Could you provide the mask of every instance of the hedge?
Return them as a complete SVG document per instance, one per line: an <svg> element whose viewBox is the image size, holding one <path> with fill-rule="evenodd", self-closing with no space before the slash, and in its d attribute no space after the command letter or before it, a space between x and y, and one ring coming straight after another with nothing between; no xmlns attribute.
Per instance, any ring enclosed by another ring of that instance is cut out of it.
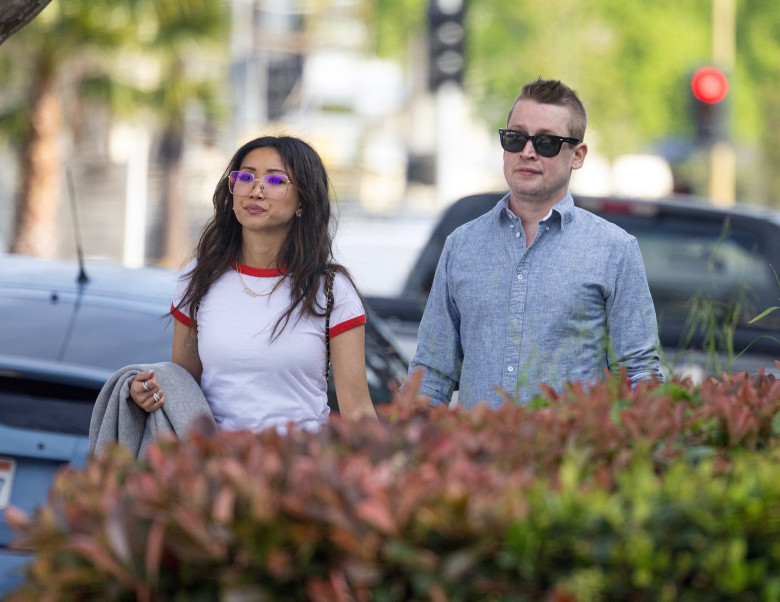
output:
<svg viewBox="0 0 780 602"><path fill-rule="evenodd" d="M630 387L623 374L589 385L574 382L561 395L547 389L527 407L508 404L498 410L433 408L415 397L413 385L380 410L381 421L348 422L335 415L319 432L214 433L200 424L186 442L162 437L141 463L117 445L82 468L59 473L46 505L30 517L12 508L5 515L18 531L16 546L37 553L22 586L7 600L222 600L232 602L276 600L572 600L780 600L780 382L762 372L709 379L697 386L681 380Z"/></svg>

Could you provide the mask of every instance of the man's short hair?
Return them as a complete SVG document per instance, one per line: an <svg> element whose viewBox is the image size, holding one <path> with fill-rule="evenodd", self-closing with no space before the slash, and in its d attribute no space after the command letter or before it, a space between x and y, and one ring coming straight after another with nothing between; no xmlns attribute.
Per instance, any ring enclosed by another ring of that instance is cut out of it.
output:
<svg viewBox="0 0 780 602"><path fill-rule="evenodd" d="M562 106L569 108L572 116L569 135L583 140L587 123L587 117L585 108L574 90L558 80L547 80L540 78L524 85L520 93L513 103L507 117L507 125L517 103L522 100L531 100L541 104L550 104Z"/></svg>

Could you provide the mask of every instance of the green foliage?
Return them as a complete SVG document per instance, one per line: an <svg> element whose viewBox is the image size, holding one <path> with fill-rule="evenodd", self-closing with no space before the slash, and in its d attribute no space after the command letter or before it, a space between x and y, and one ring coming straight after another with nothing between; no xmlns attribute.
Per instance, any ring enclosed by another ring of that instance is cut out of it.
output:
<svg viewBox="0 0 780 602"><path fill-rule="evenodd" d="M374 24L373 38L375 51L380 57L397 58L403 58L409 51L413 39L423 40L427 26L427 2L423 0L377 0L366 4L373 8L372 14L368 16L368 21Z"/></svg>
<svg viewBox="0 0 780 602"><path fill-rule="evenodd" d="M210 433L199 427L187 442L163 438L141 463L120 447L58 476L47 504L31 518L12 508L6 516L19 532L16 545L36 552L25 583L8 600L153 600L196 599L425 600L675 600L776 599L780 592L780 449L777 445L780 409L780 382L762 373L711 379L694 388L688 380L629 386L624 375L588 387L575 382L560 394L544 388L536 409L508 404L496 411L483 406L471 411L433 407L400 396L383 410L383 422L347 422L335 416L319 433Z"/></svg>
<svg viewBox="0 0 780 602"><path fill-rule="evenodd" d="M670 135L691 135L687 89L688 79L694 68L711 60L710 6L705 3L683 3L667 0L651 3L620 0L551 0L543 3L499 1L487 3L466 2L466 88L492 127L502 127L510 105L523 83L539 77L562 79L574 87L585 100L594 131L599 131L598 151L612 156L637 150L652 141ZM397 57L415 47L410 41L425 32L426 1L404 0L402 10L397 3L380 1L376 12L379 46Z"/></svg>
<svg viewBox="0 0 780 602"><path fill-rule="evenodd" d="M503 99L502 111L490 113L494 127L500 127L511 102L523 83L540 76L566 81L579 92L589 113L592 132L598 132L597 150L612 157L642 148L652 141L671 135L683 136L692 134L688 109L687 80L694 67L709 60L709 17L707 5L702 3L686 4L667 0L652 3L556 0L529 8L525 3L496 3L472 11L470 25L469 81L482 102Z"/></svg>

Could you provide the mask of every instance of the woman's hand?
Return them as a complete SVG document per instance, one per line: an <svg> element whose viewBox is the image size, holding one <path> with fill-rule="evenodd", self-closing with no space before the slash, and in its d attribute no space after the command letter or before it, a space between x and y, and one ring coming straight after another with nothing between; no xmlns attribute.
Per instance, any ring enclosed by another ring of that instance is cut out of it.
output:
<svg viewBox="0 0 780 602"><path fill-rule="evenodd" d="M144 410L150 413L160 408L163 404L165 400L164 395L155 376L153 370L146 372L138 372L130 386L130 395L133 401Z"/></svg>

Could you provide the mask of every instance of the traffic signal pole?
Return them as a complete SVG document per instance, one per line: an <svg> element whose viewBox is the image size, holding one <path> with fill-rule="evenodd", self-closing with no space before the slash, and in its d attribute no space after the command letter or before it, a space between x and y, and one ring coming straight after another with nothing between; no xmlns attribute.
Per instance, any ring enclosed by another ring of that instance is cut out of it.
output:
<svg viewBox="0 0 780 602"><path fill-rule="evenodd" d="M715 141L710 148L709 154L710 172L710 198L716 206L726 207L734 205L736 194L736 155L730 136L726 135L723 139ZM733 73L736 50L736 36L735 32L736 12L735 0L712 0L712 55L714 63L723 67L726 73Z"/></svg>
<svg viewBox="0 0 780 602"><path fill-rule="evenodd" d="M464 0L428 0L428 87L435 100L435 148L437 205L443 207L457 194L458 181L453 172L458 159L457 155L461 134L459 125L464 122L463 116L464 98L462 87L464 64L464 44L465 32L463 22L465 6Z"/></svg>

